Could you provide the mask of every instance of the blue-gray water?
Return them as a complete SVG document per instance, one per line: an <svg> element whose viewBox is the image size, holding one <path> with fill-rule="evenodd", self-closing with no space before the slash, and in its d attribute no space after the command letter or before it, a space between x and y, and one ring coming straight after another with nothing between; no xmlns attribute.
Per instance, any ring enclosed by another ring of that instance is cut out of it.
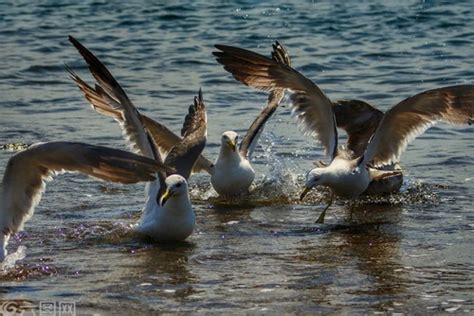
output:
<svg viewBox="0 0 474 316"><path fill-rule="evenodd" d="M79 175L61 175L49 184L35 215L9 245L12 252L20 246L26 247L26 258L0 277L0 303L16 300L36 305L41 301L75 301L79 313L122 314L158 312L275 313L453 313L466 314L474 312L473 191L474 187L473 128L438 125L411 143L401 160L407 174L402 193L377 202L359 203L351 219L346 201L338 201L332 206L323 225L313 223L324 205L316 203L316 194L304 203L297 202L302 176L323 153L314 141L301 135L287 107L280 108L268 124L254 160L258 180L250 200L228 204L216 200L204 174L191 178L192 194L198 220L198 229L184 245L162 246L139 240L127 233L127 226L137 220L144 200L143 185L123 186L101 183ZM234 45L269 54L273 40L279 40L288 48L294 67L313 80L333 99L360 98L385 110L402 99L428 89L474 82L474 2L456 1L339 2L302 1L297 5L274 0L270 3L238 2L177 1L164 5L146 1L130 4L102 1L83 1L79 4L57 1L0 3L0 144L61 140L80 141L125 148L117 123L92 111L63 68L66 63L91 81L82 59L66 39L71 33L98 55L123 86L138 108L178 132L187 108L200 86L203 90L209 116L209 136L205 156L216 159L221 132L230 128L243 132L266 101L266 95L239 84L217 64L211 54L215 43ZM4 169L12 151L0 151L0 174Z"/></svg>

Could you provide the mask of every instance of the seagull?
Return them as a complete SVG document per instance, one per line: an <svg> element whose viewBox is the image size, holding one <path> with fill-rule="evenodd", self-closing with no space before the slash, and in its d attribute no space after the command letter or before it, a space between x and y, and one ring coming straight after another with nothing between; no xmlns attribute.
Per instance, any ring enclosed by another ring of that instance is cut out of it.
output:
<svg viewBox="0 0 474 316"><path fill-rule="evenodd" d="M213 187L220 195L231 196L247 192L255 177L255 172L250 162L251 157L261 134L267 121L276 110L284 96L284 89L275 89L268 95L267 105L251 125L247 131L237 151L238 135L235 131L227 131L222 134L220 153L214 165L214 170L211 176L211 182ZM272 46L272 61L290 66L290 58L285 48L277 41Z"/></svg>
<svg viewBox="0 0 474 316"><path fill-rule="evenodd" d="M54 175L64 172L79 172L103 180L128 184L154 180L156 172L170 172L174 170L160 162L125 151L82 143L68 142L49 142L34 144L27 149L18 153L9 159L4 175L0 192L0 262L4 260L7 253L6 247L10 236L22 230L25 222L31 218L45 188L45 182L51 180Z"/></svg>
<svg viewBox="0 0 474 316"><path fill-rule="evenodd" d="M383 113L366 102L359 100L339 100L331 103L332 110L335 116L337 127L344 129L348 136L347 144L345 148L339 148L340 152L345 151L345 156L356 158L365 150L370 139L382 118ZM372 178L369 186L364 194L384 194L398 192L403 182L403 176L401 168L397 162L382 168L382 172L376 169L372 167ZM218 62L224 65L225 69L232 73L237 80L242 82L247 85L246 80L240 76L246 76L245 72L241 73L237 72L232 68L243 66L243 69L250 64L243 57L240 61L229 55L227 56L221 52L215 52ZM290 67L288 52L277 40L273 52L286 57L272 58L278 60ZM314 166L321 167L328 166L322 161L316 161ZM383 172L385 170L395 171L391 173ZM274 88L270 93L275 92ZM235 48L226 46L231 49Z"/></svg>
<svg viewBox="0 0 474 316"><path fill-rule="evenodd" d="M225 131L221 137L221 146L219 154L214 164L201 154L190 172L205 172L211 175L211 183L215 191L222 196L233 196L248 192L255 176L255 172L250 162L252 155L265 124L277 108L284 95L283 89L276 89L269 94L267 104L249 127L238 149L237 147L239 136L235 131ZM92 74L99 84L94 87L90 87L76 74L72 72L71 76L95 111L99 113L113 118L122 124L124 120L121 114L115 110L120 107L116 102L122 102L116 98L109 98L102 87L103 83L98 79L94 69L100 66L107 75L112 78L110 73L97 57L74 38L70 35L69 40L79 51L89 64ZM158 149L163 153L167 153L183 139L164 125L140 113L134 106L133 110L153 140ZM277 42L273 46L272 59L279 63L290 64L290 59L284 47ZM87 60L94 60L93 65Z"/></svg>
<svg viewBox="0 0 474 316"><path fill-rule="evenodd" d="M119 122L128 144L135 152L174 168L175 172L158 172L158 179L148 184L146 190L146 201L142 217L135 227L137 231L159 242L172 242L185 240L195 229L195 216L189 196L187 180L191 174L193 168L209 168L210 164L201 154L205 146L207 138L207 115L201 89L198 93L185 118L180 137L174 134L162 125L155 122L139 113L123 89L107 69L90 51L70 35L69 39L85 60L96 82L94 87L90 86L77 75L72 69L68 69L71 77L76 83L97 112L113 117ZM161 139L162 134L172 135L171 140L173 144L167 147L166 152L160 152L163 143L169 143L170 139Z"/></svg>
<svg viewBox="0 0 474 316"><path fill-rule="evenodd" d="M348 100L344 99L330 103L335 117L337 127L343 129L346 133L348 137L346 147L338 147L339 152L345 150L348 156L352 159L356 158L363 154L368 144L383 116L383 112L363 101L350 99ZM380 173L376 168L372 168L372 177L368 188L364 191L363 195L378 195L394 193L399 191L403 183L403 175L402 170L398 162L382 166ZM321 160L314 163L316 167L324 167L329 165ZM387 173L383 171L395 171L392 173Z"/></svg>
<svg viewBox="0 0 474 316"><path fill-rule="evenodd" d="M365 150L354 158L345 150L338 150L337 125L331 101L317 85L290 66L282 64L252 51L230 46L216 45L218 51L213 53L217 59L236 79L249 86L266 91L272 91L276 89L287 89L291 91L290 99L292 111L306 134L312 136L321 143L330 162L327 166L316 167L308 172L304 190L300 197L302 199L314 187L320 185L329 187L331 191L331 199L318 220L323 222L326 211L332 202L334 195L352 199L359 197L368 187L374 176L394 175L397 171L383 171L377 168L397 163L409 142L426 131L430 127L439 121L456 124L472 124L474 113L474 85L459 85L439 88L423 92L399 102L383 115Z"/></svg>

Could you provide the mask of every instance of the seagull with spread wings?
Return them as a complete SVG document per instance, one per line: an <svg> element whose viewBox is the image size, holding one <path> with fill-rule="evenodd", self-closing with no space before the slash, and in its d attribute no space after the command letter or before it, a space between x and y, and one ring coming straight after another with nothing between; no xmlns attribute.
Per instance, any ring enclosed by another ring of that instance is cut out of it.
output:
<svg viewBox="0 0 474 316"><path fill-rule="evenodd" d="M247 192L255 177L255 172L250 162L251 157L261 134L267 121L276 110L280 103L284 95L284 89L275 89L269 93L267 105L261 112L250 126L240 144L237 150L238 134L233 131L227 131L223 133L221 140L221 146L219 155L215 163L213 172L211 178L211 182L215 190L222 195L234 195ZM275 42L272 46L272 59L275 63L279 63L290 66L290 59L286 50L279 42Z"/></svg>
<svg viewBox="0 0 474 316"><path fill-rule="evenodd" d="M361 151L357 157L353 157L346 151L338 150L337 125L331 101L316 84L291 67L275 61L257 53L232 46L216 45L218 51L214 53L218 60L236 79L249 86L266 91L273 91L277 89L287 89L291 91L290 99L292 111L307 135L313 136L325 149L330 165L313 168L307 175L305 189L301 195L301 200L314 186L323 185L331 188L331 203L334 195L350 198L356 198L368 188L374 173L392 175L394 171L383 171L375 169L398 162L408 143L439 121L456 124L472 124L474 112L474 85L461 85L440 88L423 92L400 102L385 113L365 149ZM320 219L324 218L327 206Z"/></svg>
<svg viewBox="0 0 474 316"><path fill-rule="evenodd" d="M332 109L334 114L337 127L343 129L346 133L348 137L346 146L337 148L340 151L346 151L347 156L351 159L356 158L363 154L368 144L383 116L383 112L377 109L364 101L351 99L347 100L345 99L332 102ZM371 168L371 181L368 187L363 194L366 195L377 195L394 193L399 191L403 183L403 175L402 170L398 162L386 165L380 168ZM329 165L322 161L318 161L313 164L318 167L325 167ZM386 171L394 171L392 172L384 172Z"/></svg>
<svg viewBox="0 0 474 316"><path fill-rule="evenodd" d="M10 236L22 230L25 222L32 217L35 208L39 202L45 187L45 182L52 179L54 175L64 172L79 172L103 180L127 184L154 180L156 172L173 172L174 170L159 161L154 160L125 151L87 144L70 142L50 142L35 144L10 158L5 171L0 190L0 262L7 256L6 246Z"/></svg>
<svg viewBox="0 0 474 316"><path fill-rule="evenodd" d="M195 216L189 196L187 181L193 169L207 169L211 164L200 155L205 146L207 138L207 114L201 90L194 99L194 103L190 106L181 131L181 137L175 135L165 127L140 114L122 88L103 64L85 47L78 41L70 36L70 40L84 58L96 82L94 87L90 86L73 71L68 69L72 78L98 112L113 117L119 122L129 146L134 150L144 156L161 162L164 155L164 163L175 169L175 172L158 172L158 179L148 185L146 191L146 202L141 220L136 227L137 231L161 242L185 240L193 231L195 226ZM163 143L170 143L170 139L163 139L163 134L173 135L173 144L166 147L166 151L161 150Z"/></svg>
<svg viewBox="0 0 474 316"><path fill-rule="evenodd" d="M218 194L226 196L232 196L247 192L255 177L255 172L250 163L250 159L265 124L277 108L284 94L283 89L276 89L270 93L267 104L249 127L238 149L238 134L233 131L227 131L222 134L220 153L214 164L200 154L195 164L190 172L197 172L204 171L211 175L211 184ZM123 100L112 96L104 90L108 83L103 80L113 80L115 85L120 86L103 64L85 47L76 39L70 36L69 39L89 65L89 69L97 82L96 87L91 87L75 73L71 71L71 76L95 111L101 114L112 117L122 125L124 120L122 116L116 109L120 107ZM128 101L129 109L134 112L148 133L159 150L163 153L167 153L183 139L174 133L164 125L142 114ZM286 51L277 41L273 46L272 58L275 62L289 65L290 61ZM98 69L107 74L107 79L100 78L97 74ZM120 94L126 93L120 87Z"/></svg>

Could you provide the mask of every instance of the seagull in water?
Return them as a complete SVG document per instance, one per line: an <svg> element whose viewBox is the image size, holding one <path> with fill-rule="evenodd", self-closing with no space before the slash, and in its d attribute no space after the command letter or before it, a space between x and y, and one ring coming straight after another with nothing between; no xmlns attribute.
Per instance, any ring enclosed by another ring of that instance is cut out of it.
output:
<svg viewBox="0 0 474 316"><path fill-rule="evenodd" d="M231 196L247 192L255 177L255 172L250 162L251 157L261 134L267 121L276 110L284 95L284 89L274 89L269 95L267 105L261 112L248 129L237 151L238 135L235 131L227 131L223 133L221 140L221 146L219 155L215 163L213 172L211 176L211 182L213 187L220 195ZM279 63L290 66L290 57L285 49L278 41L273 44L272 59L275 63Z"/></svg>
<svg viewBox="0 0 474 316"><path fill-rule="evenodd" d="M275 111L284 95L283 89L276 89L269 94L267 104L249 127L238 149L238 134L233 131L227 131L222 134L219 155L214 164L201 154L190 172L206 172L211 175L211 183L217 194L225 196L232 196L247 192L255 177L255 171L249 162L265 124ZM83 56L87 55L86 60L89 64L92 74L99 84L93 88L89 86L76 74L72 72L72 78L81 90L95 111L101 114L112 117L123 125L123 118L114 110L120 100L116 98L112 99L103 93L102 82L98 79L94 69L100 66L112 79L112 76L103 64L88 50L74 38L70 36L70 40ZM165 153L169 152L182 138L160 123L142 114L134 107L134 111L159 150ZM272 58L276 63L290 64L289 56L283 46L277 42L273 45ZM94 60L93 65L87 60ZM114 79L115 85L119 84Z"/></svg>
<svg viewBox="0 0 474 316"><path fill-rule="evenodd" d="M301 200L314 187L320 185L329 187L331 191L331 201L317 221L322 222L327 209L331 205L334 195L355 199L367 189L374 176L391 175L397 171L383 171L377 168L397 163L408 143L439 121L456 124L472 124L474 113L474 85L460 85L440 88L423 92L402 101L393 107L384 114L364 151L355 158L346 151L338 149L337 125L331 101L316 84L289 66L279 63L262 55L232 46L215 45L219 51L214 53L220 63L238 80L249 86L268 91L279 89L287 89L291 91L290 99L292 111L307 134L312 136L323 145L330 162L327 166L316 167L308 172L304 191L301 195Z"/></svg>
<svg viewBox="0 0 474 316"><path fill-rule="evenodd" d="M364 153L370 140L373 135L383 116L383 112L377 109L371 105L361 100L340 100L332 102L331 106L334 114L337 127L343 129L347 134L348 138L345 147L339 147L338 151L345 151L347 156L351 159L355 159ZM363 195L377 195L394 193L399 191L403 182L403 175L402 170L398 162L383 166L382 168L371 168L371 181L368 188L364 191ZM329 165L322 161L317 161L313 163L317 167L326 167ZM384 172L386 171L393 171L392 173Z"/></svg>
<svg viewBox="0 0 474 316"><path fill-rule="evenodd" d="M54 175L65 172L79 172L103 180L127 184L155 180L155 172L170 172L174 170L160 162L125 151L87 144L70 142L50 142L34 144L24 151L18 153L9 159L4 175L0 192L0 263L7 255L6 247L10 236L22 230L25 222L31 218L45 188L45 182L51 180Z"/></svg>
<svg viewBox="0 0 474 316"><path fill-rule="evenodd" d="M160 153L161 144L170 140L161 138L162 134L171 133L161 125L139 113L125 92L104 65L85 47L78 41L70 36L70 40L85 60L96 82L94 87L90 86L84 81L72 70L68 69L72 78L98 112L114 118L119 122L129 146L138 153L159 162L163 161L162 155L165 156L164 164L175 169L175 172L158 172L158 179L150 183L146 189L146 202L142 217L135 228L139 232L159 242L181 241L187 238L193 231L195 227L195 216L189 197L187 181L193 168L206 168L210 164L200 156L205 146L207 137L207 114L201 90L190 107L181 131L181 137L176 136L175 141L165 153Z"/></svg>
<svg viewBox="0 0 474 316"><path fill-rule="evenodd" d="M348 138L346 148L339 148L340 151L345 150L347 156L355 158L361 155L365 150L371 137L383 116L383 113L364 101L356 100L339 100L335 102L330 102L335 116L337 127L346 131ZM373 168L371 182L364 194L382 194L398 192L403 182L403 176L399 163L383 166L382 170L390 170L394 171L393 173L379 172ZM277 41L274 47L273 59L290 66L290 63L287 50ZM228 62L230 67L234 61L231 59L223 60L224 56L215 51L214 55L218 57L218 61L226 67ZM327 163L320 161L315 161L314 164L319 167L327 166ZM283 93L283 89L279 89L279 93ZM237 62L242 64L242 60Z"/></svg>

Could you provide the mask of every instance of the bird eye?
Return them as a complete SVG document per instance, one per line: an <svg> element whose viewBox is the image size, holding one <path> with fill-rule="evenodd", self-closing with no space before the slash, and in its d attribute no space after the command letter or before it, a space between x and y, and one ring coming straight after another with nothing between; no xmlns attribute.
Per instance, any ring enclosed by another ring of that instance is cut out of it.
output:
<svg viewBox="0 0 474 316"><path fill-rule="evenodd" d="M176 187L179 187L177 188L181 187L182 183L178 183L177 185L176 183Z"/></svg>

